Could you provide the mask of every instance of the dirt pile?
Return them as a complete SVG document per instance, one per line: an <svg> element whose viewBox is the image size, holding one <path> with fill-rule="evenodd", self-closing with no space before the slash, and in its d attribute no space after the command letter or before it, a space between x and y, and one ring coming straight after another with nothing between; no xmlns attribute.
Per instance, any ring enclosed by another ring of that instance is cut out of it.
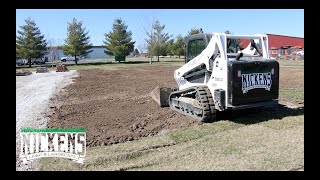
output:
<svg viewBox="0 0 320 180"><path fill-rule="evenodd" d="M31 71L22 69L23 70L16 70L16 76L27 76L32 74L32 72Z"/></svg>

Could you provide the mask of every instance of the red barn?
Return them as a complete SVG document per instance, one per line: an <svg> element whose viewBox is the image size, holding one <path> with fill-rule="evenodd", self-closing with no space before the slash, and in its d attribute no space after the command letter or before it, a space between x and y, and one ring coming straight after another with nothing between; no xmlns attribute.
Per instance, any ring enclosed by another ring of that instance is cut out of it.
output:
<svg viewBox="0 0 320 180"><path fill-rule="evenodd" d="M267 34L268 38L269 54L273 57L275 58L281 56L287 56L293 54L295 53L293 52L299 51L304 49L304 38L288 36L271 34ZM242 47L246 47L249 43L250 42L245 40L240 43L242 43Z"/></svg>
<svg viewBox="0 0 320 180"><path fill-rule="evenodd" d="M304 38L288 36L271 34L267 34L269 42L269 52L271 56L276 58L278 56L288 56L294 54L294 52L296 52L304 49Z"/></svg>
<svg viewBox="0 0 320 180"><path fill-rule="evenodd" d="M274 48L280 48L286 46L298 46L302 48L304 48L304 38L296 37L287 36L281 35L267 34L269 42L269 49Z"/></svg>

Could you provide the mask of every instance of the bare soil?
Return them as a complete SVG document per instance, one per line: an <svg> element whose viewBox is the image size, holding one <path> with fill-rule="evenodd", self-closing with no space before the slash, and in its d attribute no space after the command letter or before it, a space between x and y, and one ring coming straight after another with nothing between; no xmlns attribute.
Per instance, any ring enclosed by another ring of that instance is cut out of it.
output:
<svg viewBox="0 0 320 180"><path fill-rule="evenodd" d="M280 67L280 81L279 88L303 88L304 86L304 68L302 67Z"/></svg>
<svg viewBox="0 0 320 180"><path fill-rule="evenodd" d="M163 130L187 127L199 122L173 111L168 108L160 108L158 104L151 98L150 92L158 86L172 87L176 85L173 76L174 67L168 67L164 68L158 67L149 67L147 68L133 68L129 70L106 71L97 69L83 70L79 71L79 76L75 79L75 83L65 88L65 92L54 99L56 106L52 107L53 111L48 127L73 128L85 128L87 131L87 146L108 145L127 141L136 140L140 138L153 135Z"/></svg>
<svg viewBox="0 0 320 180"><path fill-rule="evenodd" d="M162 131L201 124L191 118L187 117L167 108L160 108L158 104L151 98L150 93L155 87L171 87L176 85L173 76L173 72L178 67L141 67L113 71L96 69L80 70L79 74L74 83L65 88L65 92L61 94L53 99L52 113L48 115L51 119L48 123L48 127L70 128L85 128L87 131L87 146L109 145L122 142L136 140L147 136L151 136ZM280 88L303 87L303 69L301 73L301 68L282 68L280 74Z"/></svg>

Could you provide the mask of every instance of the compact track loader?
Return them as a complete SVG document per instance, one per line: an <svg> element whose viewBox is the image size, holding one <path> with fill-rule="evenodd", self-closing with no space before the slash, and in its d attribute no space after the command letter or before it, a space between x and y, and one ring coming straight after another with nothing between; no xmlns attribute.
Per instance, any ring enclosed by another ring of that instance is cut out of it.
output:
<svg viewBox="0 0 320 180"><path fill-rule="evenodd" d="M154 99L163 107L171 106L170 108L183 114L194 118L201 121L211 121L215 118L217 111L221 111L250 108L278 104L279 84L279 64L275 59L270 59L268 51L268 39L267 35L260 34L252 35L234 35L222 33L213 33L211 34L197 34L186 37L186 49L185 64L174 72L174 78L177 84L177 88L158 87L151 93Z"/></svg>

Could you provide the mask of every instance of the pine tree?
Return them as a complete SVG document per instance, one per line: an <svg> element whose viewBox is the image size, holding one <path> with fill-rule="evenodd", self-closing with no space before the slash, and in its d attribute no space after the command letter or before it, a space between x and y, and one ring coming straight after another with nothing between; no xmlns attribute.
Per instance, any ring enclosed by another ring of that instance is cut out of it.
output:
<svg viewBox="0 0 320 180"><path fill-rule="evenodd" d="M120 18L116 19L113 24L113 28L110 32L105 34L105 41L103 41L107 50L105 52L106 54L114 56L127 56L132 52L134 51L134 47L135 41L132 41L132 32L127 30L128 26L124 24L126 23Z"/></svg>
<svg viewBox="0 0 320 180"><path fill-rule="evenodd" d="M134 55L137 56L139 55L139 50L137 49L134 50Z"/></svg>
<svg viewBox="0 0 320 180"><path fill-rule="evenodd" d="M82 27L82 21L77 22L77 19L73 18L73 20L70 24L68 21L67 34L67 38L65 39L65 43L62 47L63 53L67 55L71 55L71 56L75 57L75 64L77 64L78 58L76 57L80 56L84 56L93 51L92 49L91 51L92 45L90 42L90 38L88 35L89 31L86 31L86 28Z"/></svg>
<svg viewBox="0 0 320 180"><path fill-rule="evenodd" d="M167 54L171 56L175 55L175 46L174 39L170 39L167 44Z"/></svg>
<svg viewBox="0 0 320 180"><path fill-rule="evenodd" d="M174 55L178 55L180 59L180 56L185 54L185 43L186 45L185 41L181 35L178 35L176 39L176 42L174 42L173 47L173 49Z"/></svg>
<svg viewBox="0 0 320 180"><path fill-rule="evenodd" d="M203 32L202 28L196 29L198 28L192 28L188 33L189 35L200 34L198 33L203 33Z"/></svg>
<svg viewBox="0 0 320 180"><path fill-rule="evenodd" d="M40 58L44 56L46 54L47 50L47 43L36 24L31 18L27 18L25 21L26 24L19 27L22 30L18 30L18 34L19 34L16 39L16 56L19 57L23 58L28 59L28 63L30 68L31 66L31 59L34 58Z"/></svg>

